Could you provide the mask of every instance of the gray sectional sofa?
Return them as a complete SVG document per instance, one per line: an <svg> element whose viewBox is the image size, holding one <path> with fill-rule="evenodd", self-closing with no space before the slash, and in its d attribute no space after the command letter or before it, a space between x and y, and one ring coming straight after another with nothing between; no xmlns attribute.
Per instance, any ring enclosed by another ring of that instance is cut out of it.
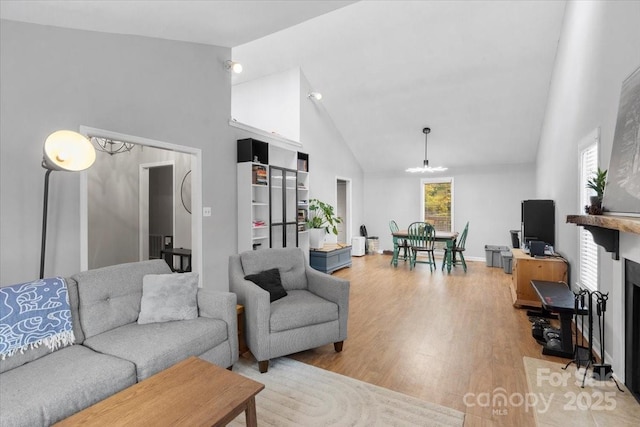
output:
<svg viewBox="0 0 640 427"><path fill-rule="evenodd" d="M67 417L188 357L195 356L224 367L231 367L238 359L238 348L236 294L197 289L198 316L194 319L142 324L137 323L143 291L143 276L154 274L170 274L171 270L162 259L113 266L82 272L66 279L73 322L75 344L52 351L44 345L0 360L0 426L47 426Z"/></svg>

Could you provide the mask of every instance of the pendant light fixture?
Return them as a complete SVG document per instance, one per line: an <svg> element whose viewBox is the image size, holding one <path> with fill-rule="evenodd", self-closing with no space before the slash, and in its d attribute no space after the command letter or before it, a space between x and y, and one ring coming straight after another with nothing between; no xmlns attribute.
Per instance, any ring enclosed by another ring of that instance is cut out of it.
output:
<svg viewBox="0 0 640 427"><path fill-rule="evenodd" d="M428 127L423 128L423 132L425 135L425 152L424 159L422 167L418 167L410 168L406 169L406 172L414 173L418 173L431 172L431 173L436 172L446 171L448 168L440 166L436 167L430 167L428 158L427 153L427 141L428 135L432 130Z"/></svg>
<svg viewBox="0 0 640 427"><path fill-rule="evenodd" d="M120 141L99 137L91 137L91 141L95 143L97 150L107 153L112 156L116 154L121 153L129 152L133 149L135 145L131 143Z"/></svg>

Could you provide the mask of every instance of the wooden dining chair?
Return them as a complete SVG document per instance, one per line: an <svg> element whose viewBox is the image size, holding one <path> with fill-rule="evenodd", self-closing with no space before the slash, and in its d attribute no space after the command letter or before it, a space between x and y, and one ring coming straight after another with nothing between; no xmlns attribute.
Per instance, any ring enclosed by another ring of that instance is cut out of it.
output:
<svg viewBox="0 0 640 427"><path fill-rule="evenodd" d="M467 272L467 266L464 257L463 253L465 250L466 241L469 225L468 221L463 231L451 249L445 247L444 259L443 260L442 269L444 269L446 260L448 255L451 255L452 261L452 266L462 265L465 273ZM448 254L449 250L451 250L452 254Z"/></svg>
<svg viewBox="0 0 640 427"><path fill-rule="evenodd" d="M407 241L410 248L410 269L414 268L416 263L428 263L431 272L436 266L434 253L435 233L435 229L430 224L422 222L413 222L408 229L408 236ZM427 261L418 261L417 256L419 252L427 252Z"/></svg>
<svg viewBox="0 0 640 427"><path fill-rule="evenodd" d="M402 258L405 262L410 259L409 254L409 247L406 240L402 238L393 237L394 247L394 251L393 256L391 262L392 265L397 266L397 262L400 257L400 248L403 252ZM389 225L392 234L398 232L399 228L395 220L390 220Z"/></svg>

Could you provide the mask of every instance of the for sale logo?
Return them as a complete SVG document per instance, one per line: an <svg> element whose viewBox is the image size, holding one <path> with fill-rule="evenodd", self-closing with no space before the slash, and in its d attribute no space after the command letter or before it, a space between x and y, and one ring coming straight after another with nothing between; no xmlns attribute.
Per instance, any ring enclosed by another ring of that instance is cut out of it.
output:
<svg viewBox="0 0 640 427"><path fill-rule="evenodd" d="M501 416L508 415L510 409L523 407L525 411L534 410L538 413L545 413L549 410L551 403L556 396L563 396L563 409L567 411L588 410L612 410L616 409L615 391L605 391L598 389L593 389L594 385L615 384L611 381L600 381L590 378L585 383L585 387L589 387L578 392L570 390L563 392L545 394L541 392L535 393L507 393L506 389L499 387L490 392L476 393L468 393L463 396L463 402L468 407L492 408L492 415ZM568 371L558 372L552 372L547 368L539 368L536 373L536 385L540 387L547 385L560 389L568 389L572 375L575 379L574 385L582 386L584 372L576 371L574 376Z"/></svg>

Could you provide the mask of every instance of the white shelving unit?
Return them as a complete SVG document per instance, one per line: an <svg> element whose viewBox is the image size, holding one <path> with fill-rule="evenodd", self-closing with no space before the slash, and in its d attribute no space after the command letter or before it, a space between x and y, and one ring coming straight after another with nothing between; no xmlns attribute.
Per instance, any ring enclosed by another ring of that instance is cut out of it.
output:
<svg viewBox="0 0 640 427"><path fill-rule="evenodd" d="M298 222L298 246L302 248L308 256L309 246L309 233L305 222L308 217L309 219L309 173L306 171L297 170L297 200Z"/></svg>
<svg viewBox="0 0 640 427"><path fill-rule="evenodd" d="M238 252L273 247L300 246L308 258L309 242L308 233L304 219L308 218L309 184L308 155L253 139L238 140L237 187L238 235ZM259 168L260 176L255 175Z"/></svg>
<svg viewBox="0 0 640 427"><path fill-rule="evenodd" d="M264 176L267 181L263 184L255 184L253 177L254 172L253 170L254 166L263 167L265 171L268 171L268 166L252 162L237 163L238 209L238 250L241 252L249 250L269 247L269 198L268 173Z"/></svg>

